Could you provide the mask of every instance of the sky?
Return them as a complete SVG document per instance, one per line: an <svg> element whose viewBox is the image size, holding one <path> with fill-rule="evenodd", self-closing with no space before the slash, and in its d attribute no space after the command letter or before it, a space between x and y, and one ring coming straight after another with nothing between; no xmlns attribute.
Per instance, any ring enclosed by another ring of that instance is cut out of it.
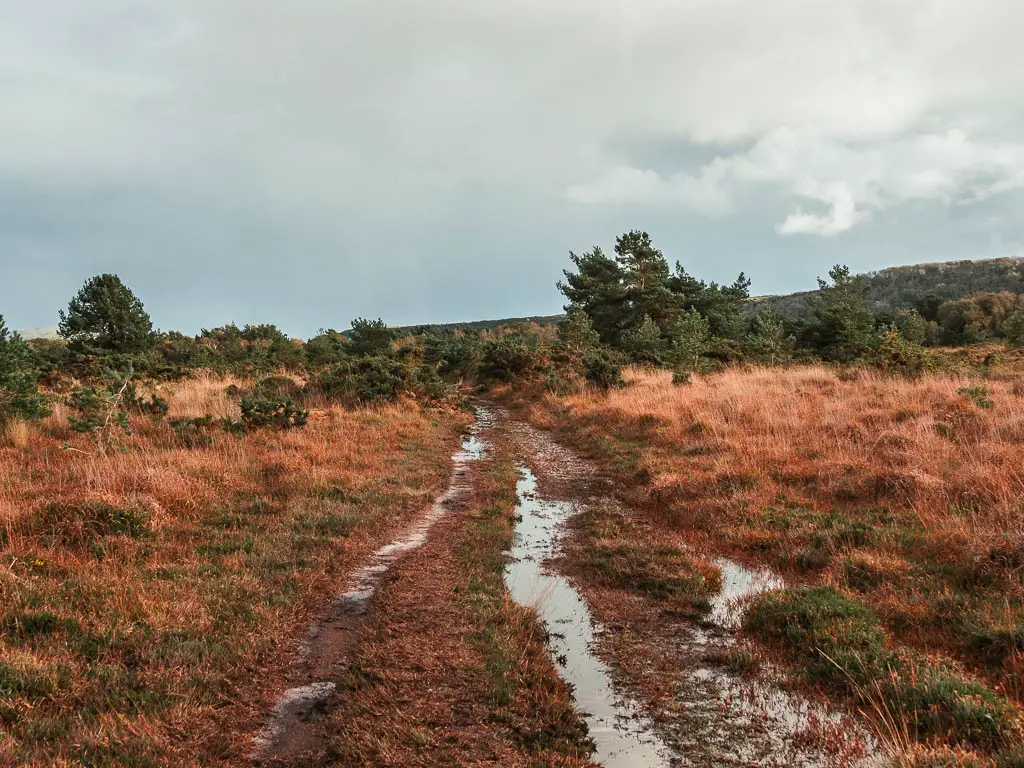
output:
<svg viewBox="0 0 1024 768"><path fill-rule="evenodd" d="M555 313L564 302L555 285L572 251L612 247L617 233L646 229L668 258L704 280L729 281L744 270L758 295L808 289L837 262L859 272L898 264L1024 254L1024 3L1014 0L627 0L247 0L0 0L0 311L12 328L49 326L87 277L116 271L144 301L157 327L193 332L227 323L273 322L292 335L307 337L322 327L344 328L358 315L404 324Z"/></svg>

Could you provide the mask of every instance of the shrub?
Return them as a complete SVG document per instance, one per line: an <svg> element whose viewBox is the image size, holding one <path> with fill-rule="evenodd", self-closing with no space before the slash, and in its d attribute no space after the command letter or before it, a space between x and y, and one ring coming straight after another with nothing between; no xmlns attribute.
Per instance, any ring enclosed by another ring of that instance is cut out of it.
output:
<svg viewBox="0 0 1024 768"><path fill-rule="evenodd" d="M623 365L604 348L592 348L585 351L583 357L584 375L587 381L603 389L622 387L625 383L621 375Z"/></svg>
<svg viewBox="0 0 1024 768"><path fill-rule="evenodd" d="M312 366L321 366L333 364L345 359L349 342L341 333L333 329L325 330L321 329L318 335L307 341L305 345L305 351L308 364Z"/></svg>
<svg viewBox="0 0 1024 768"><path fill-rule="evenodd" d="M692 383L691 374L689 371L677 371L679 370L673 372L672 377L672 384L677 386L688 385Z"/></svg>
<svg viewBox="0 0 1024 768"><path fill-rule="evenodd" d="M439 374L451 377L470 377L474 375L478 367L482 341L479 334L462 333L458 335L442 336L435 333L428 333L424 339L424 363L437 365Z"/></svg>
<svg viewBox="0 0 1024 768"><path fill-rule="evenodd" d="M305 426L308 421L309 412L296 406L292 398L251 395L242 398L240 402L242 424L249 429L253 428L270 427L281 429Z"/></svg>
<svg viewBox="0 0 1024 768"><path fill-rule="evenodd" d="M369 357L385 356L391 351L391 347L396 335L394 331L388 328L382 319L372 321L361 318L357 318L352 321L352 327L349 333L350 342L347 348L353 355Z"/></svg>
<svg viewBox="0 0 1024 768"><path fill-rule="evenodd" d="M148 399L135 396L132 397L132 406L141 413L146 414L154 418L160 418L166 416L169 410L169 404L167 400L152 392Z"/></svg>
<svg viewBox="0 0 1024 768"><path fill-rule="evenodd" d="M68 406L77 413L68 417L69 427L74 431L86 434L91 433L99 434L109 428L116 426L126 433L130 433L130 424L127 412L124 407L124 391L90 386L75 388L69 397Z"/></svg>
<svg viewBox="0 0 1024 768"><path fill-rule="evenodd" d="M330 368L319 375L313 382L314 388L329 397L345 401L367 403L395 401L403 394L413 391L418 386L417 372L406 364L388 357L377 356L344 362Z"/></svg>
<svg viewBox="0 0 1024 768"><path fill-rule="evenodd" d="M891 676L888 683L883 685L881 692L890 709L903 715L916 728L918 736L954 745L965 746L988 751L994 751L1011 745L1019 734L1018 714L1014 706L1007 700L976 681L965 679L923 660L910 660L903 663L898 674Z"/></svg>
<svg viewBox="0 0 1024 768"><path fill-rule="evenodd" d="M879 705L906 724L909 730L924 739L991 752L1013 745L1021 733L1018 712L1010 701L982 685L924 657L896 654L890 649L887 636L871 609L830 587L788 589L763 595L754 601L744 619L744 628L779 644L795 655L810 680L860 697L880 699Z"/></svg>
<svg viewBox="0 0 1024 768"><path fill-rule="evenodd" d="M484 344L480 372L485 379L489 379L510 382L529 373L533 367L535 355L535 351L521 336L511 335L488 341Z"/></svg>
<svg viewBox="0 0 1024 768"><path fill-rule="evenodd" d="M987 384L959 388L957 393L973 402L978 407L984 409L992 409L994 404L988 396L989 392Z"/></svg>
<svg viewBox="0 0 1024 768"><path fill-rule="evenodd" d="M275 396L282 397L288 397L296 400L302 396L302 387L290 377L283 375L274 375L262 379L256 384L255 391L258 394L271 397Z"/></svg>
<svg viewBox="0 0 1024 768"><path fill-rule="evenodd" d="M546 390L556 395L563 396L575 393L579 391L579 387L578 380L575 376L572 371L553 365L549 365L545 385Z"/></svg>
<svg viewBox="0 0 1024 768"><path fill-rule="evenodd" d="M426 397L433 400L438 400L444 397L450 393L451 389L447 383L440 377L435 366L425 364L418 367L416 375L416 380Z"/></svg>

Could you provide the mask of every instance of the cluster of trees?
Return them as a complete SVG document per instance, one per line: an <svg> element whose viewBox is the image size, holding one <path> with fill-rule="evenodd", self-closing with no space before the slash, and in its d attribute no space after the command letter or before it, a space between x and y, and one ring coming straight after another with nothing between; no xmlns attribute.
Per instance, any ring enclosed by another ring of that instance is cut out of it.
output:
<svg viewBox="0 0 1024 768"><path fill-rule="evenodd" d="M819 279L819 290L802 297L807 312L794 317L777 314L772 302L750 302L748 281L742 272L730 286L704 282L688 274L677 261L672 271L661 251L654 247L647 233L634 231L618 237L612 257L596 247L583 255L569 254L576 270L567 272L560 288L570 302L567 309L571 318L575 312L587 318L601 344L631 362L670 366L683 373L744 359L773 365L797 357L814 357L838 363L864 362L921 366L923 359L918 346L956 345L1001 338L1015 345L1024 345L1024 302L1020 294L1007 291L978 293L946 301L932 294L918 295L912 307L898 311L877 311L870 295L880 293L880 275L853 276L846 266L838 265L829 272L829 280ZM996 260L980 273L962 267L951 274L965 278L956 285L988 283L1019 279L1015 260ZM898 289L902 301L907 301L906 286Z"/></svg>
<svg viewBox="0 0 1024 768"><path fill-rule="evenodd" d="M998 258L984 260L923 264L889 268L864 275L865 290L864 299L869 309L878 315L891 316L899 312L916 308L924 298L936 304L968 297L974 294L1007 292L1016 295L1024 293L1024 258ZM810 301L815 292L803 292L785 295L764 297L758 300L757 306L769 305L777 313L790 320L813 320L813 312Z"/></svg>
<svg viewBox="0 0 1024 768"><path fill-rule="evenodd" d="M48 400L38 392L41 380L56 391L69 381L78 384L68 399L84 432L95 427L99 411L128 407L158 415L162 403L136 397L133 380L177 378L199 369L236 373L271 382L279 372L303 372L308 383L304 389L259 385L239 403L249 425L298 426L306 422L300 401L312 395L353 403L390 401L406 395L430 399L444 398L456 384L543 380L552 391L567 391L585 380L607 388L621 383L621 368L629 363L670 367L682 382L693 372L742 360L772 365L803 357L842 363L861 362L921 368L923 346L967 344L997 337L1024 347L1024 298L1018 291L985 291L947 300L930 293L897 311L877 311L869 296L878 290L878 276L853 276L845 266L835 266L816 292L804 296L807 313L794 317L775 312L771 302L750 302L750 282L742 273L729 285L706 282L689 274L678 261L672 268L646 232L631 231L617 238L612 256L597 247L582 254L569 253L573 265L558 286L568 300L566 316L555 326L524 322L492 328L489 323L393 329L380 320L354 319L350 331L323 330L306 342L290 338L274 325L222 326L193 335L156 331L142 301L114 274L91 277L60 314L59 341L23 340L0 320L0 427L12 419L38 419L48 413ZM1001 260L974 274L974 284L988 285L1011 279L1016 262Z"/></svg>

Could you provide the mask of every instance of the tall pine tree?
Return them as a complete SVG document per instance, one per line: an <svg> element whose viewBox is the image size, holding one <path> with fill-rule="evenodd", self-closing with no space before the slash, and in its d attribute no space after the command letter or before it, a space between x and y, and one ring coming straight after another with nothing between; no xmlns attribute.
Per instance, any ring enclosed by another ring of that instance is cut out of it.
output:
<svg viewBox="0 0 1024 768"><path fill-rule="evenodd" d="M137 353L149 349L153 342L152 322L140 299L115 274L102 274L89 279L69 304L67 310L60 312L59 333L74 351L92 354L115 353Z"/></svg>

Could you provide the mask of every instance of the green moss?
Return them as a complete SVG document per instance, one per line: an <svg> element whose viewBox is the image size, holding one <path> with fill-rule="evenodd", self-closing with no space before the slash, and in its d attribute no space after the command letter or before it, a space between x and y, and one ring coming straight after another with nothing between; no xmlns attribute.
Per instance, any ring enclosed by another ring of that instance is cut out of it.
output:
<svg viewBox="0 0 1024 768"><path fill-rule="evenodd" d="M910 732L927 741L993 752L1012 745L1021 733L1017 710L1012 703L980 683L923 657L893 652L881 623L869 608L830 587L788 589L764 595L753 602L744 619L744 628L787 650L800 663L807 677L814 683L845 692L859 699L880 698L879 705L906 724Z"/></svg>
<svg viewBox="0 0 1024 768"><path fill-rule="evenodd" d="M666 600L672 598L683 598L694 608L704 611L710 607L709 598L719 587L717 580L709 580L684 553L673 547L647 547L634 544L618 544L614 545L597 545L587 549L587 565L604 584L640 592L656 600Z"/></svg>
<svg viewBox="0 0 1024 768"><path fill-rule="evenodd" d="M829 587L784 590L764 595L752 604L743 621L746 629L770 640L784 643L806 663L805 672L813 681L848 688L855 684L862 684L883 675L890 658L887 635L870 609Z"/></svg>

